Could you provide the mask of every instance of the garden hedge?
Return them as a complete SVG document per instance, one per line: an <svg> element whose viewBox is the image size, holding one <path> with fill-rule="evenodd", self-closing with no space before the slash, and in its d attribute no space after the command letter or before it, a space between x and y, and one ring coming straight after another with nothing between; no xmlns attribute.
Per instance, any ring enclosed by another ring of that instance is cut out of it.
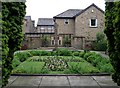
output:
<svg viewBox="0 0 120 88"><path fill-rule="evenodd" d="M115 70L113 75L112 76L113 80L120 86L120 8L119 10L120 6L120 2L119 1L117 2L106 2L105 13L105 31L104 31L107 37L108 43L108 50L112 65L113 65L114 70Z"/></svg>
<svg viewBox="0 0 120 88"><path fill-rule="evenodd" d="M12 67L13 54L15 51L20 49L21 43L23 39L22 29L23 21L25 14L26 14L25 9L26 7L25 2L2 2L2 22L3 20L2 25L2 35L3 33L2 38L2 69L3 67L2 72L2 87L3 87L8 83L8 79L10 76L11 72L13 68Z"/></svg>

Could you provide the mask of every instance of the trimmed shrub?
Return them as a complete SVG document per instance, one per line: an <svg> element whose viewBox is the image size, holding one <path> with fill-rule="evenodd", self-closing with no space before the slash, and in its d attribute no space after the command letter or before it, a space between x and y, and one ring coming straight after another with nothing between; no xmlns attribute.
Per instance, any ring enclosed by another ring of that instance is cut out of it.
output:
<svg viewBox="0 0 120 88"><path fill-rule="evenodd" d="M82 57L84 57L85 52L80 52L79 56Z"/></svg>
<svg viewBox="0 0 120 88"><path fill-rule="evenodd" d="M14 56L14 58L12 62L13 69L19 65L21 63L18 57L19 56Z"/></svg>
<svg viewBox="0 0 120 88"><path fill-rule="evenodd" d="M56 52L57 55L62 56L71 56L72 55L72 51L69 50L64 48L60 48L62 49L57 49Z"/></svg>
<svg viewBox="0 0 120 88"><path fill-rule="evenodd" d="M88 52L84 54L84 58L85 60L90 56L96 54L93 52Z"/></svg>
<svg viewBox="0 0 120 88"><path fill-rule="evenodd" d="M15 57L16 55L22 63L24 61L27 60L27 58L33 56L29 53L31 52L19 52L15 53Z"/></svg>
<svg viewBox="0 0 120 88"><path fill-rule="evenodd" d="M110 63L110 62L108 58L104 58L98 54L90 52L88 53L87 53L84 55L85 59L89 62L94 66L95 66L102 72L106 72L110 73L113 72L113 68L111 64ZM107 67L108 66L110 67Z"/></svg>
<svg viewBox="0 0 120 88"><path fill-rule="evenodd" d="M79 56L81 54L78 52L73 52L74 57L75 56Z"/></svg>
<svg viewBox="0 0 120 88"><path fill-rule="evenodd" d="M27 52L31 52L29 53L33 56L37 56L41 55L42 51L38 50L31 50Z"/></svg>

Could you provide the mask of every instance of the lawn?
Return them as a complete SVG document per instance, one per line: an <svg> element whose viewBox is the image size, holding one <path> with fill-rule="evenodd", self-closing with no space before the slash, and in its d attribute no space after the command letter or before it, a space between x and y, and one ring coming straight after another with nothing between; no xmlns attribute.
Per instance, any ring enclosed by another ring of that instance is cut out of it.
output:
<svg viewBox="0 0 120 88"><path fill-rule="evenodd" d="M17 67L13 70L13 73L21 73L34 74L38 74L42 73L42 69L45 63L46 62L30 62L26 61L22 63Z"/></svg>
<svg viewBox="0 0 120 88"><path fill-rule="evenodd" d="M77 52L62 50L58 52L60 53L44 51L38 51L32 52L34 51L24 52L20 53L20 52L15 54L13 62L13 66L14 68L12 72L13 73L17 73L24 74L22 73L29 74L83 74L100 73L112 73L113 71L112 65L111 65L109 60L108 58L104 58L99 55L95 53L87 52ZM56 55L57 54L59 55Z"/></svg>

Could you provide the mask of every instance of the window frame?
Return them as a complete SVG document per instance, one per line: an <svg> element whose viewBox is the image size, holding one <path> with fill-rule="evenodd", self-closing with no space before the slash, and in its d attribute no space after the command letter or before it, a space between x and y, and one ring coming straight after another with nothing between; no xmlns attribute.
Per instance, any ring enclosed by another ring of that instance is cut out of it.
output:
<svg viewBox="0 0 120 88"><path fill-rule="evenodd" d="M93 28L99 27L98 26L97 22L98 24L98 22L96 18L91 18L93 19L89 19L89 26ZM93 25L91 24L92 20L95 20L95 25Z"/></svg>

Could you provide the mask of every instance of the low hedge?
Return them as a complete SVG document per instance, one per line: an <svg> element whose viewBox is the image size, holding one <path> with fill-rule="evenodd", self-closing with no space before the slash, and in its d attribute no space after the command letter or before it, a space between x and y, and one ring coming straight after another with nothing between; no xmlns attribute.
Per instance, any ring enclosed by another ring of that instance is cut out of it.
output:
<svg viewBox="0 0 120 88"><path fill-rule="evenodd" d="M38 50L31 50L27 52L30 52L32 56L51 56L53 54L49 51L48 53L48 51Z"/></svg>
<svg viewBox="0 0 120 88"><path fill-rule="evenodd" d="M67 62L69 67L69 68L64 71L64 73L71 73L78 74L91 73L99 73L100 72L98 68L97 70L97 68L93 66L89 63L85 61L81 62Z"/></svg>
<svg viewBox="0 0 120 88"><path fill-rule="evenodd" d="M56 55L61 56L71 56L72 55L72 51L68 50L70 49L63 48L59 48L55 50L56 54Z"/></svg>
<svg viewBox="0 0 120 88"><path fill-rule="evenodd" d="M84 59L90 63L94 66L98 68L101 72L107 72L112 73L113 72L113 68L109 60L109 58L104 58L98 54L97 54L93 52L88 52L84 55Z"/></svg>

